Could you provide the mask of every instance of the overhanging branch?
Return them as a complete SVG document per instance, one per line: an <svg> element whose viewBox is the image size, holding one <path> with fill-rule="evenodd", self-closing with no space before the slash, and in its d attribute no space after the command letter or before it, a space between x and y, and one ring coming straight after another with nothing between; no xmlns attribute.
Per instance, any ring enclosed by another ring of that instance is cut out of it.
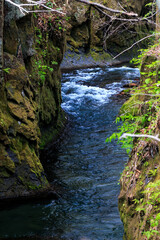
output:
<svg viewBox="0 0 160 240"><path fill-rule="evenodd" d="M128 51L134 47L134 46L143 41L146 39L147 39L156 35L157 34L152 34L150 35L145 37L139 40L133 44L128 48L123 51L114 57L113 59L115 59L122 55L124 53Z"/></svg>
<svg viewBox="0 0 160 240"><path fill-rule="evenodd" d="M18 8L21 12L21 13L25 15L26 14L33 12L55 12L62 15L66 14L64 13L63 12L47 6L46 3L46 1L44 0L35 1L31 0L26 0L26 3L20 4L16 3L12 0L5 0L5 1ZM44 9L42 9L30 10L30 8L34 7L35 6L40 7Z"/></svg>
<svg viewBox="0 0 160 240"><path fill-rule="evenodd" d="M129 12L124 11L115 9L109 8L101 4L90 1L82 0L77 0L75 1L80 2L91 6L100 8L104 10L106 10L110 12L115 13L123 14L128 16L137 17L138 15L137 13Z"/></svg>

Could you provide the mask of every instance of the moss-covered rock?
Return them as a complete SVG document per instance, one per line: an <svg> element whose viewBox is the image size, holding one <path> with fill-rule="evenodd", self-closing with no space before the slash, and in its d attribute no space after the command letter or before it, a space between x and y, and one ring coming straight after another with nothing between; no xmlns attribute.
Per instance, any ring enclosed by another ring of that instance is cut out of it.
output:
<svg viewBox="0 0 160 240"><path fill-rule="evenodd" d="M41 141L43 148L50 141L58 135L64 125L64 115L61 106L61 94L60 71L59 67L63 56L64 46L64 36L62 33L55 36L52 32L48 35L47 31L42 32L45 42L38 42L37 29L39 34L42 34L36 18L35 20L32 15L23 16L17 12L17 9L6 4L6 15L4 33L4 68L9 69L4 73L4 78L0 82L1 86L0 91L0 199L28 196L35 191L40 191L45 190L50 186L46 178L42 164L39 157L39 148ZM42 79L43 72L45 73Z"/></svg>
<svg viewBox="0 0 160 240"><path fill-rule="evenodd" d="M160 161L159 163L160 156L159 151L160 147L160 143L152 138L137 138L133 141L134 145L127 164L123 172L120 180L121 186L121 191L119 197L119 205L120 215L124 225L124 240L138 240L153 239L157 240L160 239L159 234L160 229L159 214L160 209L159 205L160 175ZM151 90L152 86L158 79L158 70L153 68L152 62L155 62L156 56L152 55L152 56L147 55L142 62L141 71L146 74L141 76L141 85L144 85L146 79L145 75L151 71L157 72L157 75L151 76L150 82L145 90L143 87L138 90L138 94L133 96L122 106L121 113L122 114L127 112L134 116L141 117L146 116L150 116L152 120L148 118L147 122L142 125L139 124L138 130L139 134L145 133L148 134L152 131L151 135L160 135L159 118L159 101L156 99L154 100L154 95L146 94ZM148 101L154 101L153 107L150 102L150 106ZM151 69L146 66L149 64L151 65Z"/></svg>
<svg viewBox="0 0 160 240"><path fill-rule="evenodd" d="M118 21L111 23L109 18L104 14L91 6L74 1L69 1L68 12L67 11L68 22L66 36L67 47L63 62L62 63L62 68L72 68L88 66L105 66L111 63L115 64L124 61L128 61L137 55L137 49L147 46L147 40L142 42L141 46L137 46L130 50L125 53L115 61L113 57L124 50L128 48L133 44L144 36L148 31L149 26L144 22L139 23L132 25L127 24L123 26L122 22ZM145 4L144 0L132 1L122 0L121 4L126 10L136 12L139 16L143 16L145 13ZM119 2L115 0L109 1L101 1L97 0L96 2L104 5L108 7L113 9L117 9L121 10ZM96 57L97 64L96 65L94 59L90 53L95 53ZM80 60L83 55L84 61ZM113 13L108 12L111 16Z"/></svg>

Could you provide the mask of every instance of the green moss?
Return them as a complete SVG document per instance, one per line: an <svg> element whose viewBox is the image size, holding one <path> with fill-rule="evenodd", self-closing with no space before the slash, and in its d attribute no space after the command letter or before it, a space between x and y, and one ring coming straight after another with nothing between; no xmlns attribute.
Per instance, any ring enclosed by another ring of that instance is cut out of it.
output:
<svg viewBox="0 0 160 240"><path fill-rule="evenodd" d="M28 185L28 188L31 190L37 190L42 188L44 186L40 185L39 186L33 185Z"/></svg>
<svg viewBox="0 0 160 240"><path fill-rule="evenodd" d="M42 120L43 121L47 124L49 124L53 118L54 119L56 116L57 104L56 104L54 95L53 94L52 89L51 89L47 87L43 87L40 96L40 104L39 113Z"/></svg>
<svg viewBox="0 0 160 240"><path fill-rule="evenodd" d="M26 189L33 190L37 190L43 188L43 185L39 184L39 185L32 184L32 182L28 181L24 178L21 176L18 177L20 181L26 188Z"/></svg>
<svg viewBox="0 0 160 240"><path fill-rule="evenodd" d="M130 93L131 89L125 89L124 88L123 93Z"/></svg>
<svg viewBox="0 0 160 240"><path fill-rule="evenodd" d="M13 20L9 23L11 24L8 24L6 28L7 28L7 31L4 31L4 40L5 38L4 45L4 51L9 53L15 55L17 54L18 44L19 44L18 29L16 23L16 22L17 21Z"/></svg>
<svg viewBox="0 0 160 240"><path fill-rule="evenodd" d="M8 169L8 171L10 171L12 173L16 172L15 171L15 165L11 158L9 156L7 152L3 146L4 145L0 145L1 152L0 159L0 166L1 170L3 168Z"/></svg>
<svg viewBox="0 0 160 240"><path fill-rule="evenodd" d="M74 56L74 52L73 54L68 53L67 56L71 58L74 58L75 54Z"/></svg>
<svg viewBox="0 0 160 240"><path fill-rule="evenodd" d="M57 124L52 126L53 125L46 127L44 128L46 129L42 129L42 134L41 138L40 149L44 149L45 146L51 142L54 142L57 138L64 127L66 121L65 114L62 112L60 112L57 119Z"/></svg>
<svg viewBox="0 0 160 240"><path fill-rule="evenodd" d="M44 148L46 145L54 140L55 136L57 136L58 132L58 130L53 127L51 127L50 131L46 131L46 133L42 135L41 139L40 148L40 149L44 149Z"/></svg>
<svg viewBox="0 0 160 240"><path fill-rule="evenodd" d="M9 178L10 176L9 172L6 172L8 171L4 168L1 168L0 171L0 184L4 183L3 182L3 180L1 179L5 178Z"/></svg>
<svg viewBox="0 0 160 240"><path fill-rule="evenodd" d="M75 54L76 53L79 53L79 50L78 49L74 49Z"/></svg>
<svg viewBox="0 0 160 240"><path fill-rule="evenodd" d="M102 61L108 61L112 58L111 57L108 53L104 52L100 53L95 51L96 50L91 50L89 54L90 55L92 55L90 56L94 59L93 60L97 62ZM100 52L100 49L99 50Z"/></svg>
<svg viewBox="0 0 160 240"><path fill-rule="evenodd" d="M70 35L67 36L67 42L76 49L79 49L79 47L82 47L86 45L86 43L87 45L90 37L89 34L89 28L87 24L88 23L82 23L82 24L72 29Z"/></svg>
<svg viewBox="0 0 160 240"><path fill-rule="evenodd" d="M135 116L139 115L141 110L140 111L140 106L142 103L142 102L139 98L139 96L134 95L130 97L129 100L126 101L123 105L120 110L120 115L128 113L133 114L131 115Z"/></svg>

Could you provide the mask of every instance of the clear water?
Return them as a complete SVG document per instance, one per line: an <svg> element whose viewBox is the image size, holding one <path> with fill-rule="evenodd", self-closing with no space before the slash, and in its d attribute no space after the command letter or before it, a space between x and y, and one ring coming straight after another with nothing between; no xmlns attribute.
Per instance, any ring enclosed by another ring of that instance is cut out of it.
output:
<svg viewBox="0 0 160 240"><path fill-rule="evenodd" d="M114 121L124 100L116 94L123 90L123 85L140 77L137 69L125 67L120 68L106 68L102 69L98 68L78 70L68 73L63 74L62 83L62 95L63 99L62 108L70 115L71 127L68 136L61 146L56 156L56 162L53 163L52 154L48 160L48 170L51 180L62 183L65 187L65 197L60 199L37 204L26 204L12 207L0 211L0 237L19 237L39 235L40 236L52 236L60 239L73 240L122 240L123 236L123 226L120 220L118 209L118 196L120 189L118 184L118 180L127 158L125 151L118 145L114 142L106 144L104 140L116 130L116 125Z"/></svg>

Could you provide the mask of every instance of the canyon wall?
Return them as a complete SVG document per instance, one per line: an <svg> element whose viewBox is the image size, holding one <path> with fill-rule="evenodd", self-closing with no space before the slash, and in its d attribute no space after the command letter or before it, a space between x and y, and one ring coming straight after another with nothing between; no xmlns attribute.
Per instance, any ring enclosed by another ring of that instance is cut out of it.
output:
<svg viewBox="0 0 160 240"><path fill-rule="evenodd" d="M159 57L157 57L157 50L152 49L152 52L148 52L143 59L141 67L141 80L139 89L132 92L132 96L123 106L121 110L121 114L131 116L133 120L127 122L128 126L133 124L134 133L136 134L151 135L148 137L135 138L133 141L133 148L120 180L121 186L121 191L119 197L119 205L120 215L124 225L124 239L129 240L141 240L152 239L156 240L160 239L159 233L160 229L160 214L159 216L160 208L160 155L159 153L160 145L159 141L151 137L159 136L160 132L159 105L159 68Z"/></svg>
<svg viewBox="0 0 160 240"><path fill-rule="evenodd" d="M129 47L148 33L150 27L145 22L141 22L137 24L131 21L124 25L123 21L112 21L108 16L103 13L104 12L114 17L114 13L107 11L99 11L92 6L76 1L69 1L68 12L67 16L68 18L68 24L66 34L66 51L61 67L66 69L67 68L74 68L96 66L104 66L126 62L132 59L137 54L137 50L146 46L147 42L148 41L144 41L140 44L136 46L122 55L118 58L113 60L114 55L115 56ZM135 1L128 1L124 0L120 1L113 0L111 1L95 1L98 3L104 4L106 7L116 9L120 11L125 8L128 12L133 12L138 14L138 16L144 16L148 9L145 5L148 2L143 0ZM126 19L126 16L121 17Z"/></svg>
<svg viewBox="0 0 160 240"><path fill-rule="evenodd" d="M1 0L0 3L0 78L2 73L3 58L3 31L4 17L4 8L3 10L4 5L3 7L4 3L3 0Z"/></svg>
<svg viewBox="0 0 160 240"><path fill-rule="evenodd" d="M1 82L0 97L0 199L28 196L35 192L44 190L48 188L49 184L45 175L44 170L39 157L39 147L43 148L47 143L55 138L59 131L63 128L64 120L64 114L61 108L61 84L60 80L61 76L59 67L63 57L64 45L64 35L59 32L55 29L48 34L47 29L40 29L39 23L41 19L30 14L25 16L15 7L8 3L5 3L5 12L3 48L3 54L4 68L3 72L4 78ZM2 31L0 36L2 42Z"/></svg>

